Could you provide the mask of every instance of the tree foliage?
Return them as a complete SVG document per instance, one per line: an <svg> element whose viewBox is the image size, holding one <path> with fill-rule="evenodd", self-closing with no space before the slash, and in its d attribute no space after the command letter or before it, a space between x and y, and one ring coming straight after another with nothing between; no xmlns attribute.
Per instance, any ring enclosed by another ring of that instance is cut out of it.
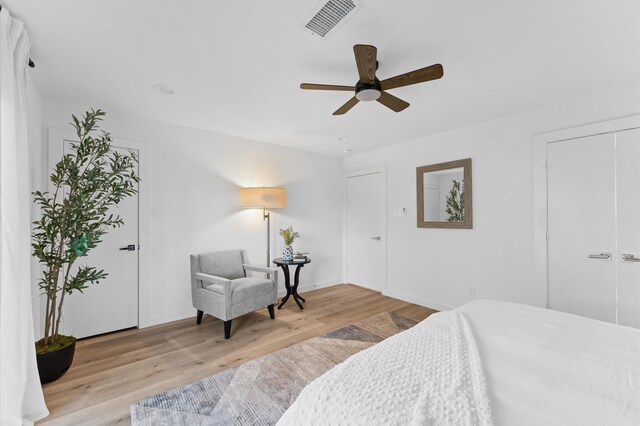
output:
<svg viewBox="0 0 640 426"><path fill-rule="evenodd" d="M449 215L447 220L450 222L465 222L464 197L464 181L461 183L454 179L452 182L452 187L446 199L446 213Z"/></svg>
<svg viewBox="0 0 640 426"><path fill-rule="evenodd" d="M134 152L123 154L111 149L111 135L98 129L105 113L99 109L89 111L80 119L72 115L74 128L79 142L70 144L70 150L55 166L50 177L52 192L37 191L32 194L41 211L41 218L33 223L32 244L32 253L43 266L43 273L37 284L46 296L44 346L53 344L58 336L65 295L84 290L91 284L95 284L108 276L107 272L85 265L72 268L76 262L100 244L108 229L122 226L124 220L108 211L124 199L137 193L137 183L141 180L136 173L138 159Z"/></svg>

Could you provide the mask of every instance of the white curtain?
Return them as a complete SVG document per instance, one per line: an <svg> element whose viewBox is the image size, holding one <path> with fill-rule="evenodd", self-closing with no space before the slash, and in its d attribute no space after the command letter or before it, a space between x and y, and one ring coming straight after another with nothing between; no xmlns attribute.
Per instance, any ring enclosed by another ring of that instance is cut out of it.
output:
<svg viewBox="0 0 640 426"><path fill-rule="evenodd" d="M0 425L27 425L48 415L38 375L35 353L30 280L30 184L26 90L26 69L30 45L27 33L22 23L12 17L4 7L0 12Z"/></svg>

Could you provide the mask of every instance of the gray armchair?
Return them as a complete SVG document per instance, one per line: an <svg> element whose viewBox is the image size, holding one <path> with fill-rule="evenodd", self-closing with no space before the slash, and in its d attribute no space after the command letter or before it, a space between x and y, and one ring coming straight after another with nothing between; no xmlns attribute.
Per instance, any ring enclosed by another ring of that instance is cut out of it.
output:
<svg viewBox="0 0 640 426"><path fill-rule="evenodd" d="M224 330L225 340L230 337L232 319L267 306L271 319L275 318L274 307L277 297L277 269L257 266L248 265L246 251L242 250L228 250L194 255L190 255L191 269L191 281L193 306L197 309L197 324L200 324L204 313L214 316L224 321ZM247 277L246 271L251 271L267 273L267 278Z"/></svg>

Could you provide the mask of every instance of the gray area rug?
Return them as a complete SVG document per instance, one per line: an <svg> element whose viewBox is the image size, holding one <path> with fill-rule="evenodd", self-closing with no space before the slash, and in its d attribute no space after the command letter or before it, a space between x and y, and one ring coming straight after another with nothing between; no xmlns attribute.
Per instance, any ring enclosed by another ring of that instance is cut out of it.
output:
<svg viewBox="0 0 640 426"><path fill-rule="evenodd" d="M384 313L315 338L300 343L199 380L195 382L151 397L131 405L131 420L133 425L274 425L307 384L350 356L416 324L414 320L392 313Z"/></svg>

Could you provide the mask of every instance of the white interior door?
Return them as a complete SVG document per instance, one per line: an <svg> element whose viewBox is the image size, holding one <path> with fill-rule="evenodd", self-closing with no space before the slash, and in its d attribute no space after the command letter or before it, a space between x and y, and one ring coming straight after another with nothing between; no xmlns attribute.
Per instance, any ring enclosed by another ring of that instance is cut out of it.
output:
<svg viewBox="0 0 640 426"><path fill-rule="evenodd" d="M616 163L617 177L616 181L617 193L617 244L618 248L616 257L618 282L618 324L632 326L640 328L640 128L616 133Z"/></svg>
<svg viewBox="0 0 640 426"><path fill-rule="evenodd" d="M548 144L548 295L551 308L611 322L616 322L615 225L615 135L607 134Z"/></svg>
<svg viewBox="0 0 640 426"><path fill-rule="evenodd" d="M346 227L347 277L347 282L380 291L384 290L386 286L386 188L383 173L378 172L361 175L346 177L347 221Z"/></svg>
<svg viewBox="0 0 640 426"><path fill-rule="evenodd" d="M77 338L86 337L127 328L138 326L138 235L139 217L138 194L124 200L110 212L118 215L124 220L124 226L109 229L101 244L91 251L88 256L77 261L81 265L93 266L99 269L103 269L110 275L98 284L91 285L81 293L75 292L65 297L63 323L64 334L72 335ZM123 153L127 153L127 149L112 148ZM66 140L64 150L69 148Z"/></svg>

